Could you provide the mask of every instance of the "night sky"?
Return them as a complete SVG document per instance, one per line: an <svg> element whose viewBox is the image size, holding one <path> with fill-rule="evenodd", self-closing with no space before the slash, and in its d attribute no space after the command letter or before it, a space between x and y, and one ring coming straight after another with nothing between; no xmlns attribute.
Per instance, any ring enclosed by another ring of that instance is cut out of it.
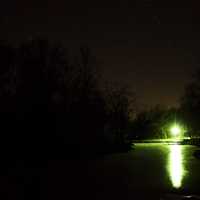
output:
<svg viewBox="0 0 200 200"><path fill-rule="evenodd" d="M0 9L1 20L0 22L1 26L0 39L5 39L11 41L16 41L40 34L47 36L54 39L63 41L65 45L70 48L80 46L80 44L86 44L93 49L94 53L99 61L102 65L103 79L109 81L115 81L130 85L132 89L136 91L139 99L145 104L149 106L160 104L167 106L172 106L177 105L178 100L183 92L184 86L189 80L192 73L199 63L199 49L200 45L199 36L200 29L199 24L200 19L199 6L192 1L164 1L140 0L136 1L132 0L110 0L92 1L42 0L9 0L1 2Z"/></svg>

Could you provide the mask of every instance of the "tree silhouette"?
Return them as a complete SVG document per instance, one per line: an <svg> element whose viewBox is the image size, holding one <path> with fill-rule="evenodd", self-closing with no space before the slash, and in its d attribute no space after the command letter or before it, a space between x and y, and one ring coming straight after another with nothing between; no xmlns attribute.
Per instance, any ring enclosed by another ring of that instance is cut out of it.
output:
<svg viewBox="0 0 200 200"><path fill-rule="evenodd" d="M96 59L88 47L81 47L78 56L73 63L68 56L67 51L62 45L53 43L43 38L36 38L23 42L14 48L6 44L0 45L1 56L0 85L0 105L1 113L9 111L13 113L13 118L3 116L2 122L9 130L6 141L11 144L12 149L17 149L16 154L19 154L33 156L59 154L58 152L73 154L97 152L104 152L105 146L109 146L108 134L105 130L109 126L109 132L114 136L114 143L124 144L127 137L127 133L133 105L135 106L135 96L131 94L128 88L114 85L114 87L103 89L100 87L98 75L97 63ZM17 125L16 128L9 126L11 123Z"/></svg>
<svg viewBox="0 0 200 200"><path fill-rule="evenodd" d="M6 44L6 42L1 41L0 46L0 111L3 112L11 111L12 110L11 101L11 97L14 95L15 91L14 83L11 79L10 77L14 77L14 71L13 69L15 56L14 52L14 48L13 48L8 44Z"/></svg>
<svg viewBox="0 0 200 200"><path fill-rule="evenodd" d="M73 124L74 131L79 134L76 138L76 142L82 143L84 146L88 146L92 145L94 147L102 140L102 136L104 124L105 112L105 104L102 93L99 87L97 77L96 66L96 62L90 51L88 47L82 47L80 50L80 54L79 58L73 66L74 73L73 74L73 79L71 84L70 93L71 102L70 111L70 116L73 120L71 124Z"/></svg>
<svg viewBox="0 0 200 200"><path fill-rule="evenodd" d="M127 129L130 119L131 105L131 100L129 92L127 88L113 88L105 91L100 87L96 60L89 48L85 47L80 48L79 55L73 63L68 56L66 49L61 45L53 43L43 38L36 38L24 42L15 47L4 43L0 43L0 93L1 133L0 142L1 152L6 152L5 158L1 155L2 161L1 168L3 172L9 167L13 168L16 163L19 163L15 170L16 182L24 184L24 188L27 193L23 196L27 199L36 198L40 191L39 187L42 179L44 185L48 183L45 177L48 159L52 160L74 158L89 158L107 153L114 152L122 150L121 146L126 147L125 141L127 136ZM105 126L110 127L110 131L113 135L115 145L108 140L108 136L105 130ZM31 184L26 184L26 179Z"/></svg>
<svg viewBox="0 0 200 200"><path fill-rule="evenodd" d="M200 116L200 70L198 69L194 75L192 81L186 86L184 94L181 100L181 108L186 125L187 124L191 131L192 135L200 135L199 129L200 127L199 114Z"/></svg>
<svg viewBox="0 0 200 200"><path fill-rule="evenodd" d="M135 94L131 93L131 91L127 88L129 87L117 86L115 85L111 87L107 87L105 92L107 117L107 125L109 128L108 130L112 133L115 141L115 143L124 144L126 139L127 139L128 131L127 133L132 113L133 115L134 108L136 107Z"/></svg>

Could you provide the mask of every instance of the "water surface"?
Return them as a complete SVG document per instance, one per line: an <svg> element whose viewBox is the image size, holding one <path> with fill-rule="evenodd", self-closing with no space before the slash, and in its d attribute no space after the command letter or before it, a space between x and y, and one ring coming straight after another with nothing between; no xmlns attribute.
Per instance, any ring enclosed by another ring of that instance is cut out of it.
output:
<svg viewBox="0 0 200 200"><path fill-rule="evenodd" d="M127 154L121 154L109 156L108 155L104 161L99 162L99 171L103 170L102 171L102 176L107 179L112 183L113 176L116 181L121 181L121 185L126 185L130 190L141 191L153 191L185 193L200 193L200 161L193 156L193 152L197 149L197 147L188 145L168 144L150 143L140 143L135 145L135 149Z"/></svg>
<svg viewBox="0 0 200 200"><path fill-rule="evenodd" d="M52 166L49 170L49 188L51 199L67 199L71 193L74 197L82 195L86 198L83 199L110 200L116 200L151 199L155 200L172 193L189 195L190 194L200 194L200 161L193 156L193 152L198 148L194 146L184 145L173 145L154 143L141 143L135 145L133 150L128 153L115 154L106 156L101 159L87 161L77 160L63 161Z"/></svg>

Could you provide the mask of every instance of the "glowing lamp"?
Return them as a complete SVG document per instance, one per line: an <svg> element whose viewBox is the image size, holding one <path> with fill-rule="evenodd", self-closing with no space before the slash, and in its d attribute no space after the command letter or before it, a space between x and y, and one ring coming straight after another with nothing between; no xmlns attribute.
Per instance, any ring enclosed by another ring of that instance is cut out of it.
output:
<svg viewBox="0 0 200 200"><path fill-rule="evenodd" d="M170 131L173 136L178 136L181 132L181 128L177 125L175 125L171 127Z"/></svg>

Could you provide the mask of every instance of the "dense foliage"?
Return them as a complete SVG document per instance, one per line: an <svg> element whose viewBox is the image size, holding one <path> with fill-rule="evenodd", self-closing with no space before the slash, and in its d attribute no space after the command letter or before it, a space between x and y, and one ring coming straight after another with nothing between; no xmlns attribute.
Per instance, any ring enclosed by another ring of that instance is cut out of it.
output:
<svg viewBox="0 0 200 200"><path fill-rule="evenodd" d="M125 138L126 130L129 119L129 106L128 94L121 89L116 89L108 91L101 87L99 83L96 60L87 47L81 48L75 61L68 56L67 51L62 45L52 43L44 39L36 38L22 43L15 47L2 42L0 46L0 108L2 116L1 125L7 130L6 134L2 133L2 142L11 148L32 155L45 153L49 155L58 154L80 155L110 151L118 145L125 143ZM110 127L110 133L106 133L106 127ZM111 141L109 134L112 135Z"/></svg>
<svg viewBox="0 0 200 200"><path fill-rule="evenodd" d="M184 116L185 122L188 126L190 130L191 135L196 136L200 136L200 117L199 119L200 113L200 69L198 69L194 75L193 78L190 83L186 86L184 95L183 96L181 100L181 108L183 116Z"/></svg>

